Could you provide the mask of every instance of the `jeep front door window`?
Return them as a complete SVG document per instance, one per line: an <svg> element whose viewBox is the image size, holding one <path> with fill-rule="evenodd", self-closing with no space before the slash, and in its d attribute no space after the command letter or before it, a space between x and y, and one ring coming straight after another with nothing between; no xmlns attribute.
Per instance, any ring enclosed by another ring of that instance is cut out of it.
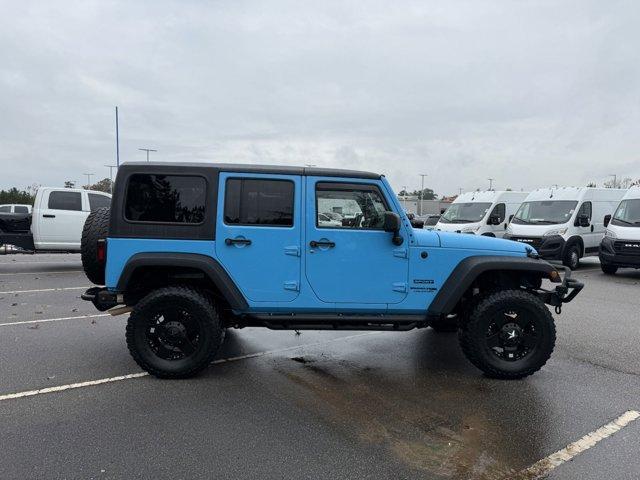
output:
<svg viewBox="0 0 640 480"><path fill-rule="evenodd" d="M332 183L318 183L316 189L316 226L324 228L337 228L360 229L383 230L384 213L388 208L377 186L365 185ZM335 213L341 214L340 220L335 219Z"/></svg>

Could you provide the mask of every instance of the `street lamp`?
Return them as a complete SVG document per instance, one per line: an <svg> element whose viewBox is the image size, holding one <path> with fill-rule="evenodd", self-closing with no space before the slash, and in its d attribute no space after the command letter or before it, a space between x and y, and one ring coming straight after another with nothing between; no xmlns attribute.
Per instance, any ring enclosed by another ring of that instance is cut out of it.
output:
<svg viewBox="0 0 640 480"><path fill-rule="evenodd" d="M421 188L419 198L419 211L418 215L422 217L422 210L423 212L422 204L424 188L424 177L429 175L425 174L419 174L421 177Z"/></svg>
<svg viewBox="0 0 640 480"><path fill-rule="evenodd" d="M493 178L488 178L489 182L490 182L489 185L489 191L493 190L492 189L492 184L493 180L496 180Z"/></svg>
<svg viewBox="0 0 640 480"><path fill-rule="evenodd" d="M89 191L91 184L91 176L95 175L92 173L83 173L83 175L86 175L88 180L87 181L87 188Z"/></svg>
<svg viewBox="0 0 640 480"><path fill-rule="evenodd" d="M112 174L113 168L118 168L117 165L104 165L104 166L109 168L110 174L110 193L113 194L113 179Z"/></svg>
<svg viewBox="0 0 640 480"><path fill-rule="evenodd" d="M146 153L146 159L148 163L149 161L149 152L156 152L158 151L154 149L144 148L139 148L138 150L147 152Z"/></svg>

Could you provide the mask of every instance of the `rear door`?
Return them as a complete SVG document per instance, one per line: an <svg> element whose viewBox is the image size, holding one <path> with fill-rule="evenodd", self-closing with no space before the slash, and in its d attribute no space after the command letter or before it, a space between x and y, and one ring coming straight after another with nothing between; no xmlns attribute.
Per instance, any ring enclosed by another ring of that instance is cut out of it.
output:
<svg viewBox="0 0 640 480"><path fill-rule="evenodd" d="M36 213L38 217L33 220L38 222L37 238L34 238L36 248L70 250L79 250L82 230L89 211L83 211L83 203L82 192L74 191L67 191L63 189L46 192L39 209Z"/></svg>
<svg viewBox="0 0 640 480"><path fill-rule="evenodd" d="M289 302L297 298L300 288L301 252L301 190L302 186L300 176L255 174L221 173L219 179L218 208L216 226L216 252L218 258L238 287L251 302Z"/></svg>
<svg viewBox="0 0 640 480"><path fill-rule="evenodd" d="M392 234L382 229L384 211L391 210L391 203L384 193L379 182L313 177L307 177L305 258L307 279L316 295L321 301L331 303L376 304L393 304L401 302L407 295L408 261L408 243L406 233L404 245L397 246L392 243ZM322 221L320 216L329 212L337 213L342 216L341 225L332 225Z"/></svg>

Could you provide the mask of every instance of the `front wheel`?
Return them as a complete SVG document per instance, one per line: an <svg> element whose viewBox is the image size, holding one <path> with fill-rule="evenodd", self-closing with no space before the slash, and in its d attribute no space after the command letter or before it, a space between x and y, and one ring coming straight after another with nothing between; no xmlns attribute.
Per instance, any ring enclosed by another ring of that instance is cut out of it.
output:
<svg viewBox="0 0 640 480"><path fill-rule="evenodd" d="M518 379L532 374L541 368L548 360L554 348L556 335L553 317L543 302L533 294L520 290L502 290L489 295L482 299L473 309L459 332L459 340L463 351L468 360L490 377L504 379Z"/></svg>
<svg viewBox="0 0 640 480"><path fill-rule="evenodd" d="M567 266L572 270L578 269L580 258L580 250L578 245L570 245L565 251L562 261L563 265Z"/></svg>
<svg viewBox="0 0 640 480"><path fill-rule="evenodd" d="M200 291L184 286L162 288L152 292L142 299L134 308L127 323L126 334L127 345L132 356L141 368L158 378L184 378L192 376L204 369L212 362L224 337L224 332L216 309L210 298Z"/></svg>
<svg viewBox="0 0 640 480"><path fill-rule="evenodd" d="M601 263L601 269L603 273L609 275L613 275L617 272L618 268L617 266L612 265L604 263Z"/></svg>

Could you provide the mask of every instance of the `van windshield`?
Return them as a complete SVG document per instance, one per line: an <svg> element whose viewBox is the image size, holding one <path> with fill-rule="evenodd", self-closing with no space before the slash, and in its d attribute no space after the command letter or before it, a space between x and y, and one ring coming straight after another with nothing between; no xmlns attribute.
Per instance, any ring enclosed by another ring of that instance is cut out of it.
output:
<svg viewBox="0 0 640 480"><path fill-rule="evenodd" d="M475 202L473 203L453 203L440 218L440 222L445 223L473 223L482 220L492 204L488 203Z"/></svg>
<svg viewBox="0 0 640 480"><path fill-rule="evenodd" d="M623 200L620 204L612 217L611 224L622 226L640 227L640 199L631 199L627 200Z"/></svg>
<svg viewBox="0 0 640 480"><path fill-rule="evenodd" d="M520 207L511 222L515 224L562 224L569 221L577 205L577 201L567 201L563 200L553 201L540 201L524 202Z"/></svg>

